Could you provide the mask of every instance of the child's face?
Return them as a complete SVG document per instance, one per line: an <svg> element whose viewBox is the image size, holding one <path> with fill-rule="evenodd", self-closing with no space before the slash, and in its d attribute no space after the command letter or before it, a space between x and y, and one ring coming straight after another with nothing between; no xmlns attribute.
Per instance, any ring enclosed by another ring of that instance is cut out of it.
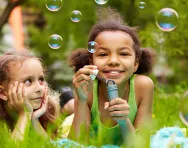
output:
<svg viewBox="0 0 188 148"><path fill-rule="evenodd" d="M109 79L113 79L116 83L116 84L120 84L123 82L127 81L136 70L137 70L138 64L135 59L135 53L133 47L133 41L130 35L124 32L120 31L104 31L97 36L95 40L98 44L98 48L96 52L93 55L93 64L97 66L99 70L99 75L102 77Z"/></svg>
<svg viewBox="0 0 188 148"><path fill-rule="evenodd" d="M15 81L17 81L24 84L24 87L27 93L28 99L34 110L40 108L42 102L43 92L44 89L46 84L44 80L44 75L42 66L40 62L35 59L31 59L33 58L26 60L21 67L17 66L14 68L12 68L11 73L12 76L10 81L9 84L14 84Z"/></svg>

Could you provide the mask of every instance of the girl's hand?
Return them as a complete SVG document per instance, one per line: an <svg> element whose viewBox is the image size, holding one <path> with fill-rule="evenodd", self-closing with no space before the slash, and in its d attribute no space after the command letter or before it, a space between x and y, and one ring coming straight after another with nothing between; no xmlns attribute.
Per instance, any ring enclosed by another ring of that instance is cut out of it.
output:
<svg viewBox="0 0 188 148"><path fill-rule="evenodd" d="M22 83L18 83L18 81L15 81L15 83L10 85L8 92L8 99L9 105L13 108L20 114L25 112L32 113L33 111L33 109L31 105L28 100L27 95L27 94L24 88L24 84Z"/></svg>
<svg viewBox="0 0 188 148"><path fill-rule="evenodd" d="M43 94L43 100L40 108L33 112L32 119L33 121L38 119L40 117L46 112L48 104L48 95L47 94L48 90L46 86L43 92L44 96Z"/></svg>
<svg viewBox="0 0 188 148"><path fill-rule="evenodd" d="M115 98L117 99L114 99L109 102L105 102L104 104L104 108L106 111L107 109L109 113L112 118L117 121L120 120L127 120L127 119L129 112L129 106L126 100L124 100L120 98Z"/></svg>
<svg viewBox="0 0 188 148"><path fill-rule="evenodd" d="M91 65L87 65L85 66L77 71L77 72L73 77L73 82L75 89L77 93L78 99L82 101L86 101L87 99L92 86L92 81L89 75L91 74L95 74L92 70L97 68L97 66Z"/></svg>

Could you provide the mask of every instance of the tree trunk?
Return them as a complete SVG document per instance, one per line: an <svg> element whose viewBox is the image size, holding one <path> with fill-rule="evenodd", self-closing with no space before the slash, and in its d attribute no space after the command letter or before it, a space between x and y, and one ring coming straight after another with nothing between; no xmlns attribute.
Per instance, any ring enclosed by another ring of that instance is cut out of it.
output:
<svg viewBox="0 0 188 148"><path fill-rule="evenodd" d="M7 22L10 15L13 9L17 6L22 4L25 0L19 0L15 1L9 1L4 11L0 17L0 34L1 32L3 27L6 22Z"/></svg>

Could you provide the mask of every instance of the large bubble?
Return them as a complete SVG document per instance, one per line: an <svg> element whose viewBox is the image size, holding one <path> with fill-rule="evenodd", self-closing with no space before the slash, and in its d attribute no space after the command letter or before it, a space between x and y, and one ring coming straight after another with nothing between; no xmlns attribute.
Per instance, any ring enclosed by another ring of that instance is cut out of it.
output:
<svg viewBox="0 0 188 148"><path fill-rule="evenodd" d="M170 8L164 8L160 10L156 16L156 23L160 30L161 29L163 31L169 32L174 30L177 27L178 23L178 17L179 19L178 13L174 10Z"/></svg>
<svg viewBox="0 0 188 148"><path fill-rule="evenodd" d="M95 0L96 3L102 5L107 3L109 1L107 0Z"/></svg>
<svg viewBox="0 0 188 148"><path fill-rule="evenodd" d="M76 10L74 10L71 14L71 16L70 17L73 22L79 22L80 21L82 17L82 13L80 11Z"/></svg>
<svg viewBox="0 0 188 148"><path fill-rule="evenodd" d="M58 49L62 46L63 42L63 40L61 36L57 34L54 34L50 36L48 42L49 47L53 49Z"/></svg>
<svg viewBox="0 0 188 148"><path fill-rule="evenodd" d="M140 9L144 9L146 7L146 3L144 2L139 2L139 5L138 6Z"/></svg>
<svg viewBox="0 0 188 148"><path fill-rule="evenodd" d="M46 6L48 10L53 11L57 11L61 8L62 4L62 0L46 0Z"/></svg>
<svg viewBox="0 0 188 148"><path fill-rule="evenodd" d="M188 126L188 91L184 94L183 98L180 99L179 113L180 117L180 118L184 124Z"/></svg>
<svg viewBox="0 0 188 148"><path fill-rule="evenodd" d="M88 44L88 51L91 53L95 53L98 47L98 44L94 41L90 41Z"/></svg>

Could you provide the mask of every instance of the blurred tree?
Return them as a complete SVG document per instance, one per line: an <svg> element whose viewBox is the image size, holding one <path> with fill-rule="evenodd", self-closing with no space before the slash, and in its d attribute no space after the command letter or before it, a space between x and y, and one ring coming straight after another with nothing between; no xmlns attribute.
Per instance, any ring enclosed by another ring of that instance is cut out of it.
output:
<svg viewBox="0 0 188 148"><path fill-rule="evenodd" d="M8 1L6 6L1 16L0 17L0 34L1 32L1 31L5 23L7 23L8 19L10 15L10 14L15 7L24 3L26 1L24 0L18 0L12 1L14 0L10 1L12 0L6 0Z"/></svg>
<svg viewBox="0 0 188 148"><path fill-rule="evenodd" d="M89 31L96 20L95 11L96 13L97 8L110 6L117 9L123 16L127 24L131 26L139 26L139 34L143 47L151 47L155 49L160 57L164 56L164 63L160 63L161 65L165 65L172 70L172 75L167 78L169 84L173 84L188 83L186 76L188 72L187 63L188 65L188 55L187 48L188 32L186 28L188 16L187 13L188 5L188 1L184 0L173 1L169 0L161 0L155 1L145 0L146 6L143 10L138 7L140 0L108 0L108 3L104 5L99 5L95 3L95 0L63 0L62 6L60 10L56 12L49 11L46 7L45 0L41 1L35 0L28 0L24 2L23 9L24 21L26 28L26 35L27 37L25 43L35 54L41 57L49 70L47 74L49 81L54 88L58 88L62 85L66 85L71 83L73 73L67 62L67 58L71 51L81 47L87 48L87 39ZM160 9L169 7L173 8L179 15L178 27L174 31L166 32L161 31L156 25L155 17ZM57 49L51 49L48 45L48 39L53 34L59 34L63 39L63 44L61 48ZM75 23L70 20L70 15L73 10L79 10L82 14L81 22ZM62 65L58 68L57 64ZM167 74L167 71L163 72Z"/></svg>

